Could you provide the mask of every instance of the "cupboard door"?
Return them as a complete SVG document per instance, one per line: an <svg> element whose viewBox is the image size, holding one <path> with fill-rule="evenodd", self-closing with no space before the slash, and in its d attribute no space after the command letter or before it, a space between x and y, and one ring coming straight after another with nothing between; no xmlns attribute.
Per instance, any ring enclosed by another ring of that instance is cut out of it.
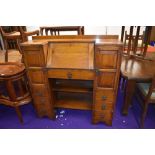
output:
<svg viewBox="0 0 155 155"><path fill-rule="evenodd" d="M106 69L116 69L117 65L117 53L119 52L115 51L105 51L97 50L95 53L95 68Z"/></svg>

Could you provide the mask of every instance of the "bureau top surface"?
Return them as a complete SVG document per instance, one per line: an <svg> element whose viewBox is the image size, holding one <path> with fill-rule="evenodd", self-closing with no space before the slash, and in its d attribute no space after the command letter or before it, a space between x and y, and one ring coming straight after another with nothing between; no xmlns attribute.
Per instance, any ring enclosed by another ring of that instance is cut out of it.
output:
<svg viewBox="0 0 155 155"><path fill-rule="evenodd" d="M60 42L58 43L67 42L92 42L96 45L123 45L123 43L117 39L96 39L98 38L94 39L64 39L60 38L62 39L44 39L32 40L22 43L21 42L21 46L25 46L34 45L34 46L37 45L43 45L49 43L55 43Z"/></svg>

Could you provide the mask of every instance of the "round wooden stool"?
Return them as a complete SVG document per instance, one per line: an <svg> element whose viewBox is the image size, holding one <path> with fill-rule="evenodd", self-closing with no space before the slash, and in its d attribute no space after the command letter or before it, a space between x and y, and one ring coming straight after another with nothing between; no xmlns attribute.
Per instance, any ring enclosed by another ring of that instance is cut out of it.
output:
<svg viewBox="0 0 155 155"><path fill-rule="evenodd" d="M21 123L23 122L22 115L20 111L19 106L29 103L30 103L31 99L30 93L29 92L28 81L26 75L26 71L24 66L22 63L8 62L6 63L0 63L0 104L2 104L14 107Z"/></svg>

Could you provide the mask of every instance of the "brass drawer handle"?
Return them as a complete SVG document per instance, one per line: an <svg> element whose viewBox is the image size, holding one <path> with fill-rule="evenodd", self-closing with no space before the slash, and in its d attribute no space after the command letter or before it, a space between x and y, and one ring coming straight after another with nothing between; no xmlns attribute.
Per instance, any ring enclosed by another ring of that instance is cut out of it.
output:
<svg viewBox="0 0 155 155"><path fill-rule="evenodd" d="M106 110L106 104L104 102L101 107L102 110Z"/></svg>
<svg viewBox="0 0 155 155"><path fill-rule="evenodd" d="M68 79L72 79L72 73L68 72L67 75Z"/></svg>
<svg viewBox="0 0 155 155"><path fill-rule="evenodd" d="M107 96L102 96L102 100L106 100L107 98Z"/></svg>

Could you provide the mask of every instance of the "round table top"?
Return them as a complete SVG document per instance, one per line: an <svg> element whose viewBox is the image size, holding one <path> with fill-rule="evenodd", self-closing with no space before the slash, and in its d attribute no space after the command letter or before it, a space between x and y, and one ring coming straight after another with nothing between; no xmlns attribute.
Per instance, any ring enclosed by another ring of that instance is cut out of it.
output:
<svg viewBox="0 0 155 155"><path fill-rule="evenodd" d="M20 63L12 62L8 62L4 63L0 63L0 77L11 76L15 75L23 71L25 68L24 64Z"/></svg>
<svg viewBox="0 0 155 155"><path fill-rule="evenodd" d="M122 57L121 70L121 75L126 78L128 79L139 80L151 80L155 74L155 61L145 60L146 59L132 58L128 58L124 56Z"/></svg>

